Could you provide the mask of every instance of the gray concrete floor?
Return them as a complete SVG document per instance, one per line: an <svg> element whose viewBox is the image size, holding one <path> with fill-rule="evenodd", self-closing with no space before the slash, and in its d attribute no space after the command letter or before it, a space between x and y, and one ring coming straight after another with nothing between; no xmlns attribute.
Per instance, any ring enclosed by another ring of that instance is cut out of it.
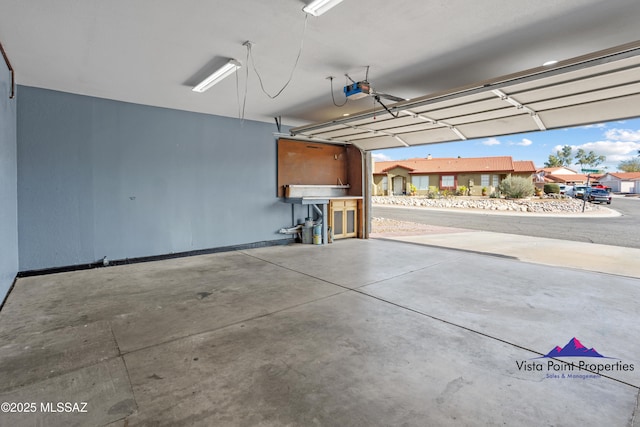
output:
<svg viewBox="0 0 640 427"><path fill-rule="evenodd" d="M525 262L506 256L497 256L394 241L349 239L325 246L299 245L266 248L19 279L0 315L0 402L36 404L33 413L0 413L0 425L15 426L450 426L502 425L517 426L628 426L637 423L640 380L640 282L637 278ZM596 378L584 378L585 371L526 371L521 364L546 366L550 359L535 359L575 337L609 358L557 359L552 366L567 367L562 361L634 364L634 371L611 370ZM78 403L82 413L52 412L58 402Z"/></svg>

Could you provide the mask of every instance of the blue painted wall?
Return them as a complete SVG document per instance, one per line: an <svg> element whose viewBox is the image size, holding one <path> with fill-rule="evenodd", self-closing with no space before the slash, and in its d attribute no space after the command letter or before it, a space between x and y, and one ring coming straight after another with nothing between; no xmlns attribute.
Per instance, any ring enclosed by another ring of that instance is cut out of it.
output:
<svg viewBox="0 0 640 427"><path fill-rule="evenodd" d="M18 271L18 249L17 194L16 121L17 104L16 99L9 99L11 92L11 76L2 59L0 59L0 304L4 299L12 284Z"/></svg>
<svg viewBox="0 0 640 427"><path fill-rule="evenodd" d="M276 161L275 124L270 124L139 105L29 87L20 86L17 118L18 140L19 259L21 271L25 271L95 262L106 256L112 260L157 255L283 239L277 231L291 223L291 207L276 199Z"/></svg>

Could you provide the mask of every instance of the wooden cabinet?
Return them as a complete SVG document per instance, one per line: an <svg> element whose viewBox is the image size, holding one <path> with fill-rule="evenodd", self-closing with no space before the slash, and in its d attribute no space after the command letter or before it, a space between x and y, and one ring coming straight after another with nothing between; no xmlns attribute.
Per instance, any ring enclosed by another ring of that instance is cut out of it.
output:
<svg viewBox="0 0 640 427"><path fill-rule="evenodd" d="M358 220L359 212L357 199L345 199L341 200L330 200L329 219L329 226L332 228L333 238L336 239L353 237L357 237L358 233Z"/></svg>

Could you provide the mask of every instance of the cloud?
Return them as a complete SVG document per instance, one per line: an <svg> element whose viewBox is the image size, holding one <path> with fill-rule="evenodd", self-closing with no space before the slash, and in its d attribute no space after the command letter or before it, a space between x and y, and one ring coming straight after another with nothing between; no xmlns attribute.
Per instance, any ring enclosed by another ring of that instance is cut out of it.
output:
<svg viewBox="0 0 640 427"><path fill-rule="evenodd" d="M523 138L521 142L512 142L508 143L511 145L526 146L524 147L532 145L533 143L532 141L526 138Z"/></svg>
<svg viewBox="0 0 640 427"><path fill-rule="evenodd" d="M596 123L598 124L593 124L580 127L583 129L591 129L606 128L608 124L604 123Z"/></svg>
<svg viewBox="0 0 640 427"><path fill-rule="evenodd" d="M482 142L482 144L488 146L499 145L502 143L496 138L491 138L487 140Z"/></svg>
<svg viewBox="0 0 640 427"><path fill-rule="evenodd" d="M372 156L373 160L378 161L388 161L392 160L391 157L388 156L382 153L373 153Z"/></svg>
<svg viewBox="0 0 640 427"><path fill-rule="evenodd" d="M606 156L606 160L605 165L615 166L620 162L624 160L628 160L637 156L640 149L640 130L615 128L606 130L603 134L605 139L578 145L571 145L574 155L580 147L587 152L592 151L597 155L602 155ZM553 148L553 153L562 149L562 145L558 145Z"/></svg>
<svg viewBox="0 0 640 427"><path fill-rule="evenodd" d="M580 145L571 145L574 153L581 148L588 152L593 151L598 155L605 155L608 163L617 163L623 160L627 160L637 156L638 150L640 150L640 142L628 141L616 141L607 140L603 141L590 142ZM562 146L559 145L554 148L554 152L562 149Z"/></svg>
<svg viewBox="0 0 640 427"><path fill-rule="evenodd" d="M604 135L607 140L620 141L627 141L627 142L631 141L640 142L640 130L622 129L612 129L607 131L606 131Z"/></svg>

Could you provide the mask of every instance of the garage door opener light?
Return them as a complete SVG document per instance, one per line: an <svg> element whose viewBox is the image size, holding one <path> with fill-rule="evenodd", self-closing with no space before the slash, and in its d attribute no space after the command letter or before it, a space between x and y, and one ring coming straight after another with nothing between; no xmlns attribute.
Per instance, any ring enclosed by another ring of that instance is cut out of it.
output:
<svg viewBox="0 0 640 427"><path fill-rule="evenodd" d="M207 90L211 87L230 75L234 72L241 67L241 63L234 59L230 59L227 63L215 71L210 75L203 80L192 89L195 92L201 93Z"/></svg>

